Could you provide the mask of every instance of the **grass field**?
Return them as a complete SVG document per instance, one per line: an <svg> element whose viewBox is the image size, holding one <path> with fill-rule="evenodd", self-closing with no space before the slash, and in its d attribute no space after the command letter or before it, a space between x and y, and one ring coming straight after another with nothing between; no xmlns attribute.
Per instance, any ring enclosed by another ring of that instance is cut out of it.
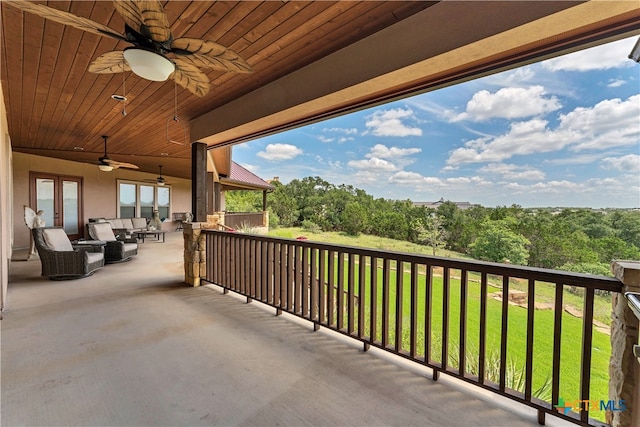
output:
<svg viewBox="0 0 640 427"><path fill-rule="evenodd" d="M580 351L582 347L582 320L563 311L562 326L560 396L566 400L575 400L579 398ZM310 240L335 244L431 255L431 248L400 241L369 236L352 237L336 233L312 233L298 229L276 229L269 235L281 237L293 238L303 235ZM534 315L533 390L544 388L551 379L553 346L554 310L536 310ZM509 304L507 334L507 359L512 368L510 372L513 377L524 371L526 346L527 309ZM592 400L608 399L608 366L611 349L608 335L594 328L593 339L590 395ZM472 371L477 365L480 324L480 287L478 278L472 273L469 277L467 288L466 355L468 370ZM461 284L454 271L449 286L449 323L446 331L449 337L448 356L448 365L457 368L460 339L460 318ZM441 275L435 273L432 281L431 334L430 360L441 362L441 338L444 332L442 323L444 285ZM490 295L487 299L486 363L492 364L499 355L502 317L502 303ZM416 352L418 356L425 356L425 305L426 274L419 275L417 290L417 339ZM411 320L410 274L406 269L403 273L402 308L402 350L410 351L409 327ZM396 271L393 267L390 273L389 316L390 343L395 341L395 309L397 302ZM552 302L554 297L554 286L536 282L535 302ZM609 320L610 298L597 296L595 309L598 319L605 323ZM365 322L364 335L369 335L370 329L369 318L370 290L367 285L364 296ZM580 296L565 292L564 303L582 309L582 300ZM382 270L378 264L377 306L382 307ZM381 340L382 309L378 309L377 328L377 339ZM509 289L526 289L526 284L513 279ZM461 258L457 253L439 251L437 255ZM489 287L489 293L500 290L501 280ZM590 413L593 418L604 420L604 412ZM370 265L366 265L365 275L370 278ZM549 393L539 396L545 400L550 401ZM358 283L358 267L355 271L355 283ZM512 380L512 384L517 388L518 378ZM357 305L354 313L357 320L358 312ZM339 297L334 288L334 299Z"/></svg>

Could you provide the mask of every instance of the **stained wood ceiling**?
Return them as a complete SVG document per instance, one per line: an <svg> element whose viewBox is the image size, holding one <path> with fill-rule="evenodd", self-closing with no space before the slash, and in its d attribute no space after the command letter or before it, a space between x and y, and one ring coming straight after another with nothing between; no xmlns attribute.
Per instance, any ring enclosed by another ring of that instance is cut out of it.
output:
<svg viewBox="0 0 640 427"><path fill-rule="evenodd" d="M173 122L175 85L172 80L155 82L144 80L131 73L108 75L87 73L88 65L98 56L108 51L125 49L127 43L89 33L26 13L0 2L2 23L0 75L9 123L8 131L14 151L86 162L96 162L103 152L102 135L109 135L108 150L110 159L138 164L142 170L156 174L161 163L164 175L190 178L190 134L183 145L167 142L167 121L172 139L183 140L180 128ZM252 75L205 70L213 88L201 99L177 86L177 115L188 131L190 122L203 115L249 95L266 86L410 17L430 11L436 2L404 1L290 1L171 1L163 2L174 37L189 37L213 40L238 52L254 69ZM110 1L50 1L40 3L96 21L122 33L125 25ZM485 21L463 28L455 27L459 16L450 16L450 21L439 24L448 31L432 44L447 43L454 38L472 40L472 33L482 31L492 23ZM560 10L583 2L540 2L546 8ZM123 115L123 104L110 98L114 94L125 95L127 115ZM495 19L508 20L514 13L503 16L492 14ZM530 18L522 16L519 25ZM505 3L493 2L497 8Z"/></svg>
<svg viewBox="0 0 640 427"><path fill-rule="evenodd" d="M174 82L148 82L130 73L112 75L98 75L87 72L88 64L102 53L127 47L127 43L89 33L2 5L2 53L1 76L8 113L9 131L14 151L91 162L96 161L103 149L101 135L109 135L108 149L110 159L134 163L151 172L156 172L158 164L163 163L165 175L190 177L190 147L166 142L167 120L174 116ZM430 2L360 2L202 1L163 1L174 37L191 37L213 40L238 52L255 69L252 74L227 73L207 70L213 88L207 96L199 98L177 87L178 118L188 128L189 120L331 53L429 6ZM108 1L50 1L40 3L91 19L122 33L125 23ZM127 97L125 117L122 103L112 100L111 95L124 93ZM178 125L170 120L170 130L174 139L182 140Z"/></svg>

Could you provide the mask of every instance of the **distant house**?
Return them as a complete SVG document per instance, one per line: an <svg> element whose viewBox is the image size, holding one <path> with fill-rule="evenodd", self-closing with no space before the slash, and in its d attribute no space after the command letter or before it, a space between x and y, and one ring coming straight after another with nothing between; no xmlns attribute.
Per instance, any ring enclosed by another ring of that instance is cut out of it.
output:
<svg viewBox="0 0 640 427"><path fill-rule="evenodd" d="M435 202L414 202L413 205L417 207L424 207L433 209L437 209L441 205L446 202L443 197L441 199ZM454 202L448 201L455 204L459 209L463 210L471 208L476 205L466 202Z"/></svg>

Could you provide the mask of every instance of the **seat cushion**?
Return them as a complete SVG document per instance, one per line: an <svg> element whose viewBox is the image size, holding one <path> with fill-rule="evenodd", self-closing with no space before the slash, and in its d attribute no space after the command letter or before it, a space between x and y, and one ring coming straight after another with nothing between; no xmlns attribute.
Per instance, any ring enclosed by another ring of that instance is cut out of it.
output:
<svg viewBox="0 0 640 427"><path fill-rule="evenodd" d="M132 251L137 251L137 247L138 247L137 243L125 243L124 245L124 249L125 253L128 253Z"/></svg>
<svg viewBox="0 0 640 427"><path fill-rule="evenodd" d="M55 228L51 229L45 229L43 232L44 239L47 245L51 250L56 251L73 251L73 248L69 239L65 232L62 228Z"/></svg>
<svg viewBox="0 0 640 427"><path fill-rule="evenodd" d="M87 252L87 255L88 263L91 264L95 262L98 262L104 259L104 254L101 252Z"/></svg>
<svg viewBox="0 0 640 427"><path fill-rule="evenodd" d="M146 223L146 218L132 218L133 229L137 229L142 230L146 229L147 221Z"/></svg>
<svg viewBox="0 0 640 427"><path fill-rule="evenodd" d="M112 225L110 226L115 229L118 229L125 228L122 223L122 220L118 218L114 218L112 219L107 219L108 223Z"/></svg>
<svg viewBox="0 0 640 427"><path fill-rule="evenodd" d="M111 227L111 224L107 223L96 223L89 225L93 230L92 237L97 240L106 241L116 241L116 238Z"/></svg>

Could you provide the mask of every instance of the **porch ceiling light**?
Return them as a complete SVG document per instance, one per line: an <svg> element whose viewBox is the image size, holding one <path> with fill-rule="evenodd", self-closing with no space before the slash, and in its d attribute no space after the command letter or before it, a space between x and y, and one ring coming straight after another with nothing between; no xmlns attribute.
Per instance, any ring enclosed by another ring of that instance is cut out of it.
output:
<svg viewBox="0 0 640 427"><path fill-rule="evenodd" d="M171 74L175 71L175 65L168 59L162 55L149 50L144 49L137 47L131 47L124 50L123 54L132 71L138 76L148 80L157 81L166 81Z"/></svg>
<svg viewBox="0 0 640 427"><path fill-rule="evenodd" d="M102 164L98 165L100 171L107 172L109 172L113 170L113 166L105 164Z"/></svg>

